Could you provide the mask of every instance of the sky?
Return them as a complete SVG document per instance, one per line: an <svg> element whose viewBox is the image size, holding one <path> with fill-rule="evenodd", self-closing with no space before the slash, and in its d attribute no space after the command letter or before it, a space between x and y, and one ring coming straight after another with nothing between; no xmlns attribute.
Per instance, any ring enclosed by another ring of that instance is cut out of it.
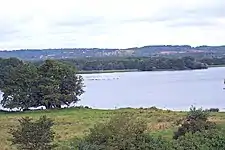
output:
<svg viewBox="0 0 225 150"><path fill-rule="evenodd" d="M138 47L148 45L190 45L194 46L203 45L225 45L225 0L135 0L6 0L0 0L0 50L7 49L53 48L119 48Z"/></svg>

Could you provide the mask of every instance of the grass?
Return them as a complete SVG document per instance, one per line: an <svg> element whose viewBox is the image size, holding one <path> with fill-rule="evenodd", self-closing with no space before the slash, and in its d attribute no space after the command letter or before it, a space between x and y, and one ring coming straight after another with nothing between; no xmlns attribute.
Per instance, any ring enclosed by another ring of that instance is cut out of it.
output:
<svg viewBox="0 0 225 150"><path fill-rule="evenodd" d="M36 119L43 115L45 115L53 119L55 123L54 128L55 133L56 131L55 142L61 146L61 149L76 137L81 137L88 133L90 127L99 122L103 122L108 120L114 115L122 112L127 113L134 113L138 116L144 119L148 122L148 129L149 133L156 135L161 135L168 138L172 138L173 131L177 128L176 121L183 117L187 112L176 112L164 110L150 109L135 109L129 108L113 110L86 109L72 108L67 109L55 110L47 110L35 111L16 113L8 113L0 112L0 144L1 150L8 150L12 149L8 140L11 136L7 133L9 129L16 126L19 118L27 116ZM225 113L212 113L210 119L211 120L216 122L221 125L225 125Z"/></svg>

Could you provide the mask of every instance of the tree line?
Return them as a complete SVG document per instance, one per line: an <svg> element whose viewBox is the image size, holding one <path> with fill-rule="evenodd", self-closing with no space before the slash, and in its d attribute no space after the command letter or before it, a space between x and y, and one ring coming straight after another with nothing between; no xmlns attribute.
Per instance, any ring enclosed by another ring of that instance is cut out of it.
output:
<svg viewBox="0 0 225 150"><path fill-rule="evenodd" d="M144 71L165 70L179 70L200 69L205 69L207 68L207 64L199 61L195 59L192 57L172 58L160 57L131 57L129 58L100 58L96 59L96 58L75 59L61 59L60 61L71 64L77 67L78 70L86 71L95 70L118 70L135 69L140 71Z"/></svg>
<svg viewBox="0 0 225 150"><path fill-rule="evenodd" d="M225 65L225 57L220 57L222 58L202 58L200 61L203 63L205 63L209 65Z"/></svg>
<svg viewBox="0 0 225 150"><path fill-rule="evenodd" d="M59 59L58 61L68 65L72 65L73 66L79 71L108 70L132 70L147 71L168 70L183 70L202 69L207 69L209 65L213 64L211 58L210 60L206 59L196 59L192 57L171 58L165 57L129 57L125 58L117 57L110 57L106 58L93 58L71 59ZM31 63L37 66L38 66L44 62L45 61L32 61ZM4 63L3 63L0 65L8 65Z"/></svg>
<svg viewBox="0 0 225 150"><path fill-rule="evenodd" d="M47 60L39 65L35 65L31 63L24 62L18 59L14 58L7 59L0 59L0 89L3 93L3 98L0 104L5 108L11 108L9 109L17 108L22 110L26 110L31 107L35 107L44 106L48 109L55 108L61 108L62 104L68 106L79 101L79 96L84 93L83 88L83 81L82 77L76 74L77 72L74 66L70 65L54 60Z"/></svg>

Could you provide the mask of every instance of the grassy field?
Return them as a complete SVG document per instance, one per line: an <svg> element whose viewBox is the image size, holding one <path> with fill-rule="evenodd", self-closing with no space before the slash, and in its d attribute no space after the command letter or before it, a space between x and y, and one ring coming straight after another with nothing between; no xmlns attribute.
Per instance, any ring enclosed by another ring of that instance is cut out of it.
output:
<svg viewBox="0 0 225 150"><path fill-rule="evenodd" d="M11 150L10 141L9 143L7 139L11 137L8 133L9 129L17 125L19 118L27 116L36 119L41 116L44 115L51 118L55 121L54 130L56 133L55 142L60 145L58 149L65 149L63 147L76 137L81 137L88 133L90 127L99 122L103 122L108 120L114 115L123 112L130 113L134 113L138 116L144 118L148 123L148 131L155 135L161 135L168 138L172 138L173 131L177 128L176 122L184 116L187 112L176 112L163 110L147 109L128 109L106 110L86 109L72 108L67 109L55 110L46 110L29 112L13 113L0 113L0 150ZM225 125L225 113L212 113L210 119L218 123L218 124Z"/></svg>

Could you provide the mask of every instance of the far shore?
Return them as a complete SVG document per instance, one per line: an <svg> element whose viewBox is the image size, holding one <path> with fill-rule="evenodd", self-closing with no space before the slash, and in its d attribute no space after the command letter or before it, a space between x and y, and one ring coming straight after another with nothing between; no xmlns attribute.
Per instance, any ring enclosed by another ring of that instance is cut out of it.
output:
<svg viewBox="0 0 225 150"><path fill-rule="evenodd" d="M105 73L118 73L122 72L120 73L125 72L146 72L148 71L141 71L137 69L125 69L123 70L92 70L88 71L82 70L83 71L78 71L78 74L90 74ZM181 70L167 69L158 69L154 70L148 72L158 71L187 71L188 69ZM225 67L225 65L209 65L208 68L205 69L211 68L220 67ZM201 69L192 69L195 70L203 70Z"/></svg>

